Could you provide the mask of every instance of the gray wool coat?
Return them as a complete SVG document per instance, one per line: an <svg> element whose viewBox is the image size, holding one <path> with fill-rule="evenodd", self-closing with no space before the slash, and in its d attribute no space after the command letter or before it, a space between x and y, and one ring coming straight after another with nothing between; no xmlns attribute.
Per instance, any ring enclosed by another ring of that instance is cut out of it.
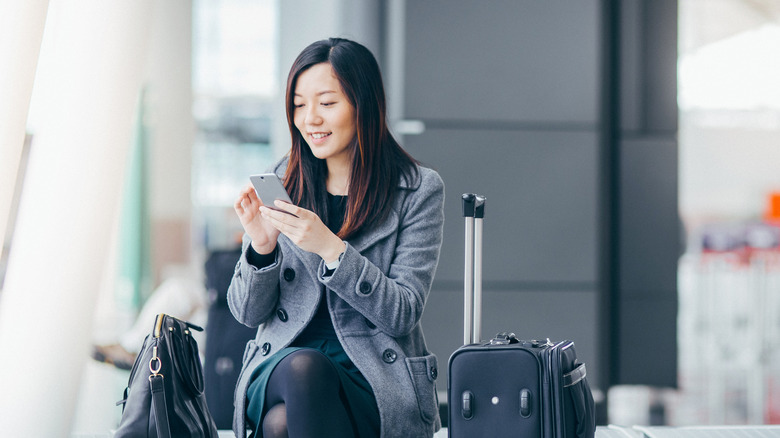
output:
<svg viewBox="0 0 780 438"><path fill-rule="evenodd" d="M435 383L438 373L437 359L426 347L420 321L438 262L443 231L444 184L437 172L419 166L419 177L414 181L402 180L397 188L398 194L387 220L348 240L339 267L326 278L324 262L318 255L301 250L283 235L279 236L275 262L260 270L247 262L246 253L249 242L245 237L242 253L228 291L228 303L233 314L239 322L258 329L256 337L247 344L235 394L234 430L238 438L246 438L245 403L249 377L254 369L267 358L289 345L311 320L317 308L323 287L336 333L345 351L370 384L375 395L380 415L382 437L429 438L441 427ZM286 168L286 160L282 160L274 170L281 176Z"/></svg>

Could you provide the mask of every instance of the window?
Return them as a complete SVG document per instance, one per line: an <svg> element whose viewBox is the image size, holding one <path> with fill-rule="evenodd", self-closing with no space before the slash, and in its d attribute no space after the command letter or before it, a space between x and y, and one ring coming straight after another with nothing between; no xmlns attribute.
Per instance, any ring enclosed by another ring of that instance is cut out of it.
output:
<svg viewBox="0 0 780 438"><path fill-rule="evenodd" d="M231 245L241 228L232 210L233 203L240 189L249 182L248 175L266 170L275 160L271 150L270 137L274 104L279 86L278 76L277 5L275 0L199 0L193 3L193 112L198 130L193 151L192 198L196 219L193 225L202 238L202 244L207 248L217 248Z"/></svg>

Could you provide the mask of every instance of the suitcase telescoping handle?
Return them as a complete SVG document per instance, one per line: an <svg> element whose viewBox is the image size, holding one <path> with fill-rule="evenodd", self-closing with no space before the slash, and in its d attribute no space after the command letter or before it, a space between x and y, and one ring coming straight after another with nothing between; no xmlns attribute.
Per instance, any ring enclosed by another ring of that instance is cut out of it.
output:
<svg viewBox="0 0 780 438"><path fill-rule="evenodd" d="M465 219L465 255L464 278L464 345L476 343L481 340L482 292L482 227L486 198L480 195L469 193L462 195L463 214Z"/></svg>

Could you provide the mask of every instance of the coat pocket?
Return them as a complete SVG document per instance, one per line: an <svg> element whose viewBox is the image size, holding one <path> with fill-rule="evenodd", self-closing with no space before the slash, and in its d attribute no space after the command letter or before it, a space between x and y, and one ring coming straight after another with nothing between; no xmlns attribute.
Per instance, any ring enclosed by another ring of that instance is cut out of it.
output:
<svg viewBox="0 0 780 438"><path fill-rule="evenodd" d="M426 356L406 358L406 364L413 384L418 405L421 417L426 423L431 423L435 420L438 410L437 393L436 395L435 381L438 375L437 359L435 355L431 354Z"/></svg>

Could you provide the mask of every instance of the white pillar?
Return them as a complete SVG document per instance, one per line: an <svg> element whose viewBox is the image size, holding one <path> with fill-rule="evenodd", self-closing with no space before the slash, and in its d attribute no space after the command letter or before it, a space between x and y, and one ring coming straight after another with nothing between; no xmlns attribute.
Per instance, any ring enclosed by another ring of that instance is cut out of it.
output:
<svg viewBox="0 0 780 438"><path fill-rule="evenodd" d="M31 151L3 293L0 297L0 388L0 426L3 436L48 437L68 437L84 364L88 357L95 303L109 247L117 197L121 191L138 93L141 86L152 0L115 1L97 0L69 0L65 2L52 2L45 32L41 60L54 75L38 77L35 90L47 95L39 100L46 105ZM32 106L39 102L34 95Z"/></svg>
<svg viewBox="0 0 780 438"><path fill-rule="evenodd" d="M49 0L0 0L0 193L0 252L5 244L5 233L9 220L9 216L19 164L25 136L25 128L38 58Z"/></svg>
<svg viewBox="0 0 780 438"><path fill-rule="evenodd" d="M150 47L146 75L147 97L149 101L146 123L148 128L149 201L151 220L153 270L158 278L161 269L170 264L190 264L192 251L191 245L190 222L192 210L191 187L192 150L195 136L195 123L192 113L192 0L165 0L154 2L155 14L150 31L154 44Z"/></svg>

